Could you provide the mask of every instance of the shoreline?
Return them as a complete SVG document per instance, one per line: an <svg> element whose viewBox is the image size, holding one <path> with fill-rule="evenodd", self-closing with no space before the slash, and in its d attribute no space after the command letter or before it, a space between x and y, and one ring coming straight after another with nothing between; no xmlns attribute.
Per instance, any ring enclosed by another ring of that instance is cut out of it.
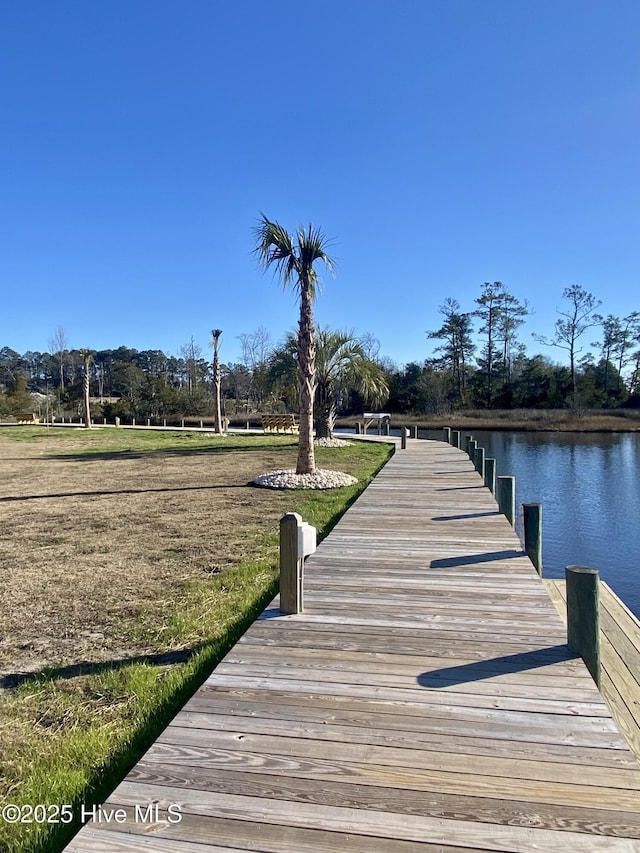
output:
<svg viewBox="0 0 640 853"><path fill-rule="evenodd" d="M531 432L627 433L640 433L640 410L618 410L607 412L593 412L578 414L565 410L516 410L510 411L496 410L491 412L452 413L447 415L413 415L391 414L390 425L391 429L398 429L404 426L435 430L447 427L461 431L477 430ZM355 429L356 417L346 417L337 419L336 428Z"/></svg>

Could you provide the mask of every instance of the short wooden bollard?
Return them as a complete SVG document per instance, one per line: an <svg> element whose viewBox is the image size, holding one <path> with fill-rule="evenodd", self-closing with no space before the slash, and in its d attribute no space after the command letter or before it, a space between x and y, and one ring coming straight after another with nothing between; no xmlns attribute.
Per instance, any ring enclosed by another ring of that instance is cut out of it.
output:
<svg viewBox="0 0 640 853"><path fill-rule="evenodd" d="M120 422L120 417L116 416L115 419L115 425L116 427L120 427L121 421Z"/></svg>
<svg viewBox="0 0 640 853"><path fill-rule="evenodd" d="M390 425L388 420L387 420L384 426L384 434L387 436L391 435L390 434Z"/></svg>
<svg viewBox="0 0 640 853"><path fill-rule="evenodd" d="M475 454L477 447L477 441L471 438L468 443L468 447L467 451L470 459L473 463L475 459Z"/></svg>
<svg viewBox="0 0 640 853"><path fill-rule="evenodd" d="M132 419L132 426L135 426L136 424L136 420L134 416Z"/></svg>
<svg viewBox="0 0 640 853"><path fill-rule="evenodd" d="M202 418L199 422L200 426L200 429L203 429L203 422Z"/></svg>
<svg viewBox="0 0 640 853"><path fill-rule="evenodd" d="M444 427L443 430L443 439L445 443L451 444L451 428L449 427Z"/></svg>
<svg viewBox="0 0 640 853"><path fill-rule="evenodd" d="M407 427L403 426L402 428L401 426L401 449L406 449L407 445L407 435L408 431Z"/></svg>
<svg viewBox="0 0 640 853"><path fill-rule="evenodd" d="M151 426L151 420L148 418L146 421L146 426L149 427Z"/></svg>
<svg viewBox="0 0 640 853"><path fill-rule="evenodd" d="M507 476L499 476L496 480L496 495L499 511L505 515L513 527L515 520L515 477Z"/></svg>
<svg viewBox="0 0 640 853"><path fill-rule="evenodd" d="M302 517L297 513L288 513L281 518L280 523L280 611L284 614L293 614L301 612L303 608L303 559L298 559L298 547L299 531L302 526Z"/></svg>
<svg viewBox="0 0 640 853"><path fill-rule="evenodd" d="M106 425L107 423L107 419L105 418L107 417L103 418L103 425Z"/></svg>
<svg viewBox="0 0 640 853"><path fill-rule="evenodd" d="M417 425L413 425L410 429L410 437L414 439L418 439L418 427Z"/></svg>
<svg viewBox="0 0 640 853"><path fill-rule="evenodd" d="M361 426L360 422L356 422L355 427L355 434L357 435L361 434Z"/></svg>
<svg viewBox="0 0 640 853"><path fill-rule="evenodd" d="M484 478L485 474L485 449L482 447L477 447L475 451L474 458L474 463L476 471Z"/></svg>
<svg viewBox="0 0 640 853"><path fill-rule="evenodd" d="M524 532L525 552L531 560L539 575L542 576L543 572L542 561L542 505L539 503L523 503L523 520Z"/></svg>
<svg viewBox="0 0 640 853"><path fill-rule="evenodd" d="M167 422L166 419L163 419L163 427L166 427L167 426Z"/></svg>
<svg viewBox="0 0 640 853"><path fill-rule="evenodd" d="M451 445L456 448L460 449L460 443L461 435L460 431L452 430L451 433Z"/></svg>
<svg viewBox="0 0 640 853"><path fill-rule="evenodd" d="M465 451L469 456L469 447L470 443L473 439L472 435L468 434L466 434L464 442L464 447Z"/></svg>
<svg viewBox="0 0 640 853"><path fill-rule="evenodd" d="M184 428L185 424L185 420L183 419L181 419L181 427Z"/></svg>
<svg viewBox="0 0 640 853"><path fill-rule="evenodd" d="M600 687L600 639L599 616L599 574L596 568L580 566L567 566L565 570L567 603L567 638L569 649L582 657L596 684Z"/></svg>

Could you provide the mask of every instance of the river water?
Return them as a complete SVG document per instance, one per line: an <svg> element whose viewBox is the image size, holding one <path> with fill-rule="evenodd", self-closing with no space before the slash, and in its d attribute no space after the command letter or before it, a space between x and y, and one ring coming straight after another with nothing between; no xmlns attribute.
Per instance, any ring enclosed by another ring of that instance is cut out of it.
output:
<svg viewBox="0 0 640 853"><path fill-rule="evenodd" d="M516 477L516 528L521 534L521 503L536 502L543 504L543 573L546 578L564 578L564 566L572 564L592 566L599 570L600 575L635 614L640 618L640 433L560 433L493 432L477 430L472 434L489 457L496 458L496 474Z"/></svg>

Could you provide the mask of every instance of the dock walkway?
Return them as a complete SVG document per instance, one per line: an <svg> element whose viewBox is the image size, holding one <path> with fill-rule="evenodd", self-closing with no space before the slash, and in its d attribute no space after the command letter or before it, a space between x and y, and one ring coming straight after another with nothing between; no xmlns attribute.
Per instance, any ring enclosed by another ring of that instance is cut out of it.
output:
<svg viewBox="0 0 640 853"><path fill-rule="evenodd" d="M392 459L305 564L305 613L280 617L276 601L256 621L102 807L126 809L127 823L94 822L85 826L67 848L70 853L227 853L231 850L300 853L412 853L419 851L640 851L640 769L583 664L568 653L564 625L517 538L465 454L443 443L413 440ZM134 818L151 803L161 809L161 819L150 824ZM172 823L164 812L171 803L180 807L181 821Z"/></svg>

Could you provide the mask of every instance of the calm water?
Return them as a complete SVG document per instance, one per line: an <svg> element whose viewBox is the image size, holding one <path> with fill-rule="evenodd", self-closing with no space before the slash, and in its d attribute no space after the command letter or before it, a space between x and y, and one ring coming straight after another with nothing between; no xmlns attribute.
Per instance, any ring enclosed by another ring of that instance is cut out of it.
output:
<svg viewBox="0 0 640 853"><path fill-rule="evenodd" d="M545 578L564 578L564 566L571 564L592 566L598 569L601 576L636 615L640 617L640 434L531 433L473 431L474 436L490 457L496 458L497 475L515 475L517 515L522 502L538 502L543 504L543 565Z"/></svg>

